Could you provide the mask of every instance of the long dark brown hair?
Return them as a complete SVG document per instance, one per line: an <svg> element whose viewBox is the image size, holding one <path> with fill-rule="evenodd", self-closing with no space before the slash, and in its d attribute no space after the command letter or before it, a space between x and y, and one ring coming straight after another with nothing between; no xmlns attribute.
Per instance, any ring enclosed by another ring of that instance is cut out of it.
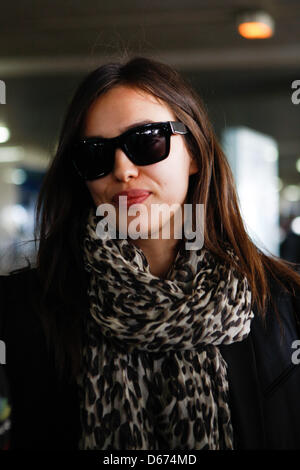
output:
<svg viewBox="0 0 300 470"><path fill-rule="evenodd" d="M205 214L204 245L218 257L226 261L247 276L252 292L252 300L263 318L270 295L268 279L273 278L282 284L284 288L292 292L295 285L300 286L300 277L294 269L295 265L274 256L264 254L251 240L246 232L240 213L233 176L226 158L218 142L202 101L187 82L171 67L145 57L136 57L124 63L111 63L101 66L86 77L77 90L69 106L61 132L56 154L47 172L38 198L35 236L39 241L37 261L37 271L41 286L41 306L49 347L54 349L56 366L61 370L68 369L73 377L79 371L83 314L88 310L86 294L87 282L83 266L81 242L84 235L87 213L93 202L85 183L76 174L71 164L72 145L81 132L87 111L96 98L116 86L123 85L137 88L154 96L167 104L178 119L189 127L190 133L185 138L191 155L197 160L199 172L190 177L187 202L204 204ZM225 252L224 242L231 244L240 262L235 265Z"/></svg>

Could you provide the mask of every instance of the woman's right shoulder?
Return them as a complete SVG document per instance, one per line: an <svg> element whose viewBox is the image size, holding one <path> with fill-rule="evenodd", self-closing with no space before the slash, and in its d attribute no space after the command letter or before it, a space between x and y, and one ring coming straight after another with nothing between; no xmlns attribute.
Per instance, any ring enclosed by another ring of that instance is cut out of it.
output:
<svg viewBox="0 0 300 470"><path fill-rule="evenodd" d="M33 312L40 290L37 272L37 269L33 267L28 267L12 271L8 274L0 275L0 332L5 324L19 317L30 316Z"/></svg>
<svg viewBox="0 0 300 470"><path fill-rule="evenodd" d="M37 269L32 266L27 266L22 268L11 271L9 273L0 275L0 286L4 289L8 289L10 290L17 287L23 289L31 285L38 284L38 280Z"/></svg>

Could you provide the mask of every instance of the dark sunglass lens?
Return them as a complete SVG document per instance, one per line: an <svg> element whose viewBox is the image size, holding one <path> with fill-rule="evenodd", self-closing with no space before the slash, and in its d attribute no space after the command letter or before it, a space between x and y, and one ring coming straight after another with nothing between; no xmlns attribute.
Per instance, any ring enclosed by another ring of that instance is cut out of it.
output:
<svg viewBox="0 0 300 470"><path fill-rule="evenodd" d="M113 153L109 151L109 149L101 143L97 142L80 142L76 147L73 158L75 165L82 177L88 180L99 178L105 176L110 173L113 167Z"/></svg>
<svg viewBox="0 0 300 470"><path fill-rule="evenodd" d="M126 141L126 145L132 157L137 165L146 165L158 162L166 157L167 149L167 142L168 136L166 136L165 130L161 128L151 128L147 129L133 133L127 137Z"/></svg>

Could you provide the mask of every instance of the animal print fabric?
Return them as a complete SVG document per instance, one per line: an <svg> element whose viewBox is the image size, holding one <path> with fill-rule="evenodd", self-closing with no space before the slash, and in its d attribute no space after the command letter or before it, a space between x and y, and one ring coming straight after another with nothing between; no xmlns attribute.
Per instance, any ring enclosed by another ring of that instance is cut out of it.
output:
<svg viewBox="0 0 300 470"><path fill-rule="evenodd" d="M98 238L96 231L97 217L91 212L88 219L86 234L83 244L85 268L89 274L89 290L90 313L87 318L82 360L82 372L78 380L80 392L82 435L80 443L80 449L115 450L133 449L138 450L172 449L176 450L233 449L233 433L228 398L227 365L220 353L218 345L241 341L248 336L253 315L251 307L251 292L246 278L235 270L220 262L205 248L188 251L181 247L165 280L152 275L143 251L125 239ZM233 251L228 248L229 255L234 257Z"/></svg>

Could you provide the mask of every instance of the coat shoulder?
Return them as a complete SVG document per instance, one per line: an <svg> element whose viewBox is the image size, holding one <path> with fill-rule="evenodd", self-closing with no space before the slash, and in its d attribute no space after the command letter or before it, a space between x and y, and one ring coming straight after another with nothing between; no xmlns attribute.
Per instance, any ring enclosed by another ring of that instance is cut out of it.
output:
<svg viewBox="0 0 300 470"><path fill-rule="evenodd" d="M226 346L219 347L227 363L232 417L236 432L237 448L248 449L266 448L271 449L291 449L300 448L300 436L298 430L298 424L300 420L300 404L299 400L300 380L300 360L294 364L293 357L295 341L299 341L299 332L297 320L300 314L300 291L296 285L294 294L286 292L279 283L272 281L270 287L272 302L269 302L263 316L254 305L254 317L251 323L251 331L246 340Z"/></svg>
<svg viewBox="0 0 300 470"><path fill-rule="evenodd" d="M45 450L76 449L78 440L78 419L79 411L77 397L77 389L75 385L58 378L52 356L49 352L39 309L41 288L36 268L15 271L5 276L0 276L1 311L2 324L1 335L6 345L6 373L11 393L12 409L11 449L34 449Z"/></svg>
<svg viewBox="0 0 300 470"><path fill-rule="evenodd" d="M270 287L271 299L268 303L263 316L255 306L254 311L255 315L251 325L251 335L259 362L259 366L264 369L264 381L263 385L265 392L273 387L274 382L287 368L292 368L298 364L293 364L293 354L295 341L299 340L300 336L299 322L300 316L300 287L296 285L293 293L287 291L277 282L273 279L270 283Z"/></svg>
<svg viewBox="0 0 300 470"><path fill-rule="evenodd" d="M40 291L41 291L36 268L25 268L17 271L12 271L9 275L0 275L0 333L2 333L9 324L15 324L17 330L18 323L26 328L26 325L30 326L31 320L29 320L37 315L37 300L38 300Z"/></svg>
<svg viewBox="0 0 300 470"><path fill-rule="evenodd" d="M270 285L272 302L268 304L265 314L265 322L257 311L251 326L251 338L253 345L256 366L262 398L266 437L267 448L286 449L300 448L300 439L298 431L298 424L300 420L300 404L298 399L300 387L300 337L299 325L300 309L300 287L295 285L294 293L285 291L277 282L273 281ZM299 349L298 360L296 350L297 344Z"/></svg>

